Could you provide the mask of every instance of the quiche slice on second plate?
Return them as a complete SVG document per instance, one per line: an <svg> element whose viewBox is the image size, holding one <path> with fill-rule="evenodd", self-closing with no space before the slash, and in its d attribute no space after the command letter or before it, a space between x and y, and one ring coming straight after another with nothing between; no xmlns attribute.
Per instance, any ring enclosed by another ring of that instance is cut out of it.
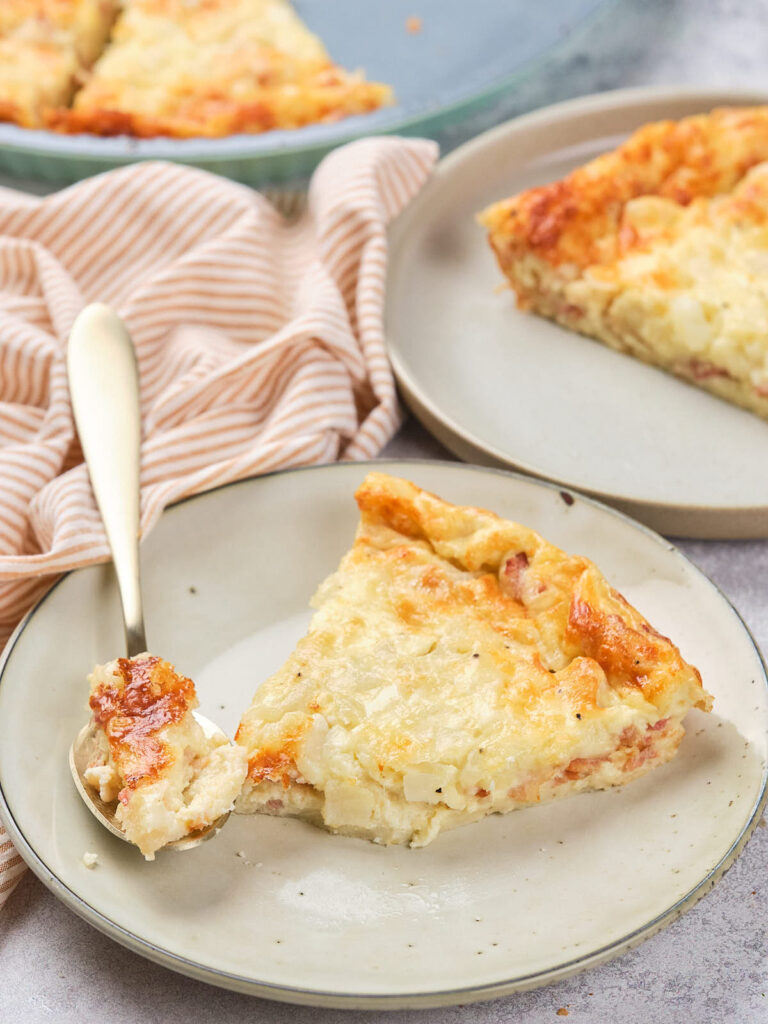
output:
<svg viewBox="0 0 768 1024"><path fill-rule="evenodd" d="M768 419L768 107L717 109L711 113L645 125L613 152L606 153L559 181L528 190L490 206L480 216L500 266L516 293L519 308L532 311L672 373Z"/></svg>
<svg viewBox="0 0 768 1024"><path fill-rule="evenodd" d="M311 628L282 668L259 688L235 736L248 758L248 776L235 810L298 816L336 832L386 843L428 844L442 830L498 813L577 792L627 783L673 757L683 735L682 719L693 706L707 711L712 703L695 668L608 584L587 558L567 555L529 529L480 509L452 505L403 480L372 472L356 493L362 517L354 545L316 594Z"/></svg>

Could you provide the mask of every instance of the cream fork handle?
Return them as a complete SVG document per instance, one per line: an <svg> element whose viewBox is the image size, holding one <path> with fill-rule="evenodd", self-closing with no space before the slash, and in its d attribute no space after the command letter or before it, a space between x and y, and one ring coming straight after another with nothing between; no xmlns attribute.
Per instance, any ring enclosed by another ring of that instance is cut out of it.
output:
<svg viewBox="0 0 768 1024"><path fill-rule="evenodd" d="M98 303L85 307L76 319L69 338L67 364L72 408L95 498L101 514L112 555L121 599L125 630L127 657L133 657L147 650L141 597L139 547L140 509L140 454L141 428L139 378L135 350L126 326L109 306Z"/></svg>

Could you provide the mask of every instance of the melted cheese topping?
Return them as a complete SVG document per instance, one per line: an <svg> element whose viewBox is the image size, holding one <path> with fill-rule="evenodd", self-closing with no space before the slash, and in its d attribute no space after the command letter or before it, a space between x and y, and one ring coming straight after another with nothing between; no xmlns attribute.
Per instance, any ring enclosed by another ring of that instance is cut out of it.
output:
<svg viewBox="0 0 768 1024"><path fill-rule="evenodd" d="M768 162L768 107L725 111L643 127L622 147L577 170L561 182L528 191L491 207L481 217L502 267L516 292L519 304L693 382L764 417L768 417Z"/></svg>
<svg viewBox="0 0 768 1024"><path fill-rule="evenodd" d="M73 110L51 114L50 125L68 131L94 131L102 134L129 133L140 135L221 135L239 131L258 132L273 128L291 128L372 110L392 99L388 87L366 82L360 74L350 74L333 64L319 39L306 28L287 0L124 0L124 11L115 28L112 41L85 86L76 96Z"/></svg>
<svg viewBox="0 0 768 1024"><path fill-rule="evenodd" d="M587 559L565 555L530 530L477 509L452 506L406 482L371 473L356 495L363 516L354 546L314 598L317 609L309 631L282 669L259 688L236 736L248 755L248 777L236 810L298 814L331 829L384 842L427 843L443 828L569 792L624 782L672 756L683 733L679 722L691 706L710 707L697 672L616 593Z"/></svg>
<svg viewBox="0 0 768 1024"><path fill-rule="evenodd" d="M116 819L130 841L134 842L149 861L158 849L208 825L232 808L246 772L244 753L219 733L208 739L191 711L199 705L192 681L177 674L169 663L145 653L133 659L120 659L95 668L90 677L92 720L98 731L99 754L84 772L85 779L107 803L117 800Z"/></svg>

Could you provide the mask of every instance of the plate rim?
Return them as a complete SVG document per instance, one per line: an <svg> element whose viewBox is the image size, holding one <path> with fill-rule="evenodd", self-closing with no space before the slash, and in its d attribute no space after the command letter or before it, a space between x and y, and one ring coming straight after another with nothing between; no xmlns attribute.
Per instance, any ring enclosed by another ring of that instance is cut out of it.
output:
<svg viewBox="0 0 768 1024"><path fill-rule="evenodd" d="M253 980L243 975L204 966L190 958L171 952L117 923L71 889L49 869L39 853L26 838L9 807L0 776L0 820L25 864L65 906L112 940L163 967L207 983L244 994L292 1004L342 1009L423 1009L489 1000L550 984L609 961L634 948L669 925L706 895L735 861L756 828L768 802L768 760L763 765L760 789L749 817L722 857L688 892L654 918L615 941L553 967L514 978L460 988L421 992L363 993L343 993ZM558 484L505 469L437 459L387 458L290 467L225 483L172 503L161 514L237 486L247 486L264 479L316 471L331 471L364 468L387 471L384 467L416 467L424 465L459 469L466 472L498 475L561 494L562 489ZM573 489L577 499L623 521L685 564L699 581L713 590L737 621L757 656L763 684L768 690L768 663L742 615L715 581L706 575L683 551L646 525L623 512ZM69 575L109 562L105 560L65 572L42 595L16 627L0 656L0 688L15 646L41 606Z"/></svg>
<svg viewBox="0 0 768 1024"><path fill-rule="evenodd" d="M620 508L632 517L642 517L653 529L680 536L707 539L740 539L768 537L768 501L761 505L710 505L640 498L585 486L578 481L544 475L545 471L505 452L460 424L456 418L435 405L408 368L391 325L391 292L388 288L385 298L384 329L385 349L398 385L410 410L422 424L455 454L464 460L466 451L475 459L490 459L492 467L510 469L585 494L601 503ZM703 107L728 104L751 105L768 104L768 88L686 85L628 87L587 94L546 106L510 119L475 136L441 159L435 167L427 185L392 225L389 232L388 270L389 274L413 227L418 227L421 207L428 201L430 193L450 178L454 170L500 140L537 127L549 126L554 134L558 125L574 116L617 111L644 103L701 101Z"/></svg>

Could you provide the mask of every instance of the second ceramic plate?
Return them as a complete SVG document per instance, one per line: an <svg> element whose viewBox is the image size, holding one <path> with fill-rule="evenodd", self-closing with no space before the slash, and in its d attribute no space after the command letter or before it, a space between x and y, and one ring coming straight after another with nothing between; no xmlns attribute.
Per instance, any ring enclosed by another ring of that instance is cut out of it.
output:
<svg viewBox="0 0 768 1024"><path fill-rule="evenodd" d="M760 103L757 95L719 91L651 89L614 92L561 104L511 122L472 141L441 162L432 181L395 226L391 246L386 325L390 355L405 399L420 419L453 452L474 462L519 468L601 497L667 534L704 537L768 536L768 423L657 370L542 319L516 310L512 292L498 288L503 279L474 215L491 201L564 176L574 167L613 147L642 123L706 111L718 106Z"/></svg>
<svg viewBox="0 0 768 1024"><path fill-rule="evenodd" d="M343 1007L404 1007L461 1003L539 985L600 962L646 938L702 896L733 859L756 823L764 800L768 725L768 691L759 654L735 612L709 581L665 541L603 507L532 480L459 464L379 462L375 468L405 476L452 501L482 505L534 526L557 544L595 559L612 581L697 665L716 702L712 713L691 712L676 760L622 789L596 792L491 818L445 834L425 849L389 848L329 834L295 820L233 815L218 837L189 853L161 853L153 864L100 827L78 797L67 769L67 747L85 719L86 671L122 650L119 605L109 566L88 567L65 576L19 628L0 662L0 813L19 852L60 899L106 934L155 961L209 982L270 998ZM352 494L370 467L347 463L253 479L195 497L167 511L142 547L149 644L196 679L203 713L232 732L259 682L276 670L307 626L309 597L352 542L358 515ZM98 867L89 871L81 861L85 851L98 853Z"/></svg>

